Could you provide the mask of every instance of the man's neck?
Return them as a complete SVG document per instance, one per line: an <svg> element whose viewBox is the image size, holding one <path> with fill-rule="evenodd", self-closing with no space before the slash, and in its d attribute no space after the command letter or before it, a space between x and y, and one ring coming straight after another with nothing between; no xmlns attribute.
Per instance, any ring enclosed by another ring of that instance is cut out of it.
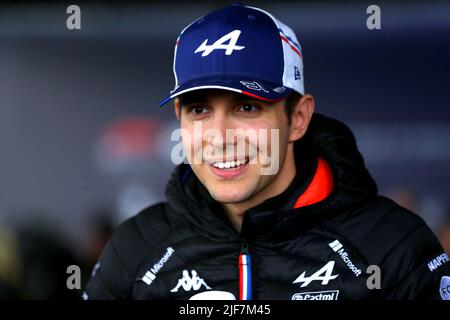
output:
<svg viewBox="0 0 450 320"><path fill-rule="evenodd" d="M292 149L288 151L287 155L282 167L280 168L279 173L276 178L256 195L243 202L222 204L225 213L238 233L241 233L243 219L246 211L262 203L266 200L276 196L280 194L286 190L292 182L296 174L296 168L294 154Z"/></svg>

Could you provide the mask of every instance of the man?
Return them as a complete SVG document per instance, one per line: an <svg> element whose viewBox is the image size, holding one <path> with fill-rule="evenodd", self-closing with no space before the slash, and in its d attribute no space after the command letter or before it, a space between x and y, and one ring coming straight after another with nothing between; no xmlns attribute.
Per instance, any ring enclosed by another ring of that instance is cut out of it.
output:
<svg viewBox="0 0 450 320"><path fill-rule="evenodd" d="M166 189L167 202L151 206L121 225L103 252L84 293L84 299L257 299L328 300L346 299L450 299L450 264L439 243L422 219L388 199L377 195L377 186L366 169L351 131L343 123L314 113L314 98L303 90L303 59L300 46L293 31L268 13L256 8L236 5L215 11L193 22L181 32L176 44L174 62L175 88L161 104L173 99L183 138L183 148L188 162L177 167Z"/></svg>

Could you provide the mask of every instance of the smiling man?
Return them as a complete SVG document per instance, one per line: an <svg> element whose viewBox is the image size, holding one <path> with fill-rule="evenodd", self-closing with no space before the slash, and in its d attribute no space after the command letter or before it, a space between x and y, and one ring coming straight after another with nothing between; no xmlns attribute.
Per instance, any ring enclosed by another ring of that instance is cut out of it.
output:
<svg viewBox="0 0 450 320"><path fill-rule="evenodd" d="M447 256L431 231L419 217L377 193L377 187L367 170L350 129L342 123L314 112L314 98L305 92L303 84L303 56L296 36L290 28L262 9L236 5L215 11L194 21L182 31L176 42L174 59L175 87L161 105L173 99L182 134L182 143L187 162L177 166L166 190L167 201L149 207L120 226L102 254L83 295L85 299L255 299L323 300L348 299L450 299L450 266Z"/></svg>
<svg viewBox="0 0 450 320"><path fill-rule="evenodd" d="M292 98L273 102L269 102L226 90L203 89L189 92L175 100L175 110L183 131L184 150L191 150L187 154L187 158L194 173L213 199L222 204L223 209L236 230L240 232L245 211L281 193L288 188L296 174L294 154L294 142L301 138L306 131L314 109L314 99L309 95L301 96L297 93L291 93ZM209 129L214 131L208 134ZM295 112L290 111L295 107Z"/></svg>

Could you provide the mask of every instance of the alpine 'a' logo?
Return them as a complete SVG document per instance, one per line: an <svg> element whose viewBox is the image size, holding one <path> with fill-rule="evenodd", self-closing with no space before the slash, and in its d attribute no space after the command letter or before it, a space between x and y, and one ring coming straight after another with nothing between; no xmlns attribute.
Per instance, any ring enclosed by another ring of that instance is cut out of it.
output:
<svg viewBox="0 0 450 320"><path fill-rule="evenodd" d="M293 284L297 283L301 283L303 284L299 287L305 287L309 285L312 281L322 281L321 284L323 285L327 285L329 281L334 279L338 277L338 274L334 275L332 274L335 263L335 261L329 261L327 264L310 276L309 277L305 277L306 271L305 271L295 280L294 280Z"/></svg>
<svg viewBox="0 0 450 320"><path fill-rule="evenodd" d="M236 46L239 37L241 33L241 30L235 30L223 36L211 45L207 45L208 39L204 40L204 42L196 49L194 53L203 52L201 56L203 57L207 56L215 50L220 49L225 50L225 55L231 55L234 50L241 50L245 48L245 46ZM228 40L229 44L225 44Z"/></svg>

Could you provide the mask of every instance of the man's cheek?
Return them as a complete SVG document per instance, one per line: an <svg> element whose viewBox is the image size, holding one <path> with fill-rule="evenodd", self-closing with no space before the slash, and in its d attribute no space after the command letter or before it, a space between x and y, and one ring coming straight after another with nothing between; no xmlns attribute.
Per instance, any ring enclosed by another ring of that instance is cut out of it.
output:
<svg viewBox="0 0 450 320"><path fill-rule="evenodd" d="M201 164L203 159L202 154L202 138L203 134L202 129L202 122L196 121L193 125L185 126L182 130L182 137L184 152L189 161L190 164Z"/></svg>
<svg viewBox="0 0 450 320"><path fill-rule="evenodd" d="M177 143L172 147L171 154L171 159L175 166L190 160L191 156L190 137L189 131L184 128L178 128L173 131L171 137L171 141Z"/></svg>
<svg viewBox="0 0 450 320"><path fill-rule="evenodd" d="M182 135L181 139L182 137L183 152L190 164L194 164L194 155L195 149L194 136L193 136L191 131L185 128L183 128Z"/></svg>
<svg viewBox="0 0 450 320"><path fill-rule="evenodd" d="M279 129L271 129L269 130L261 131L258 137L258 146L261 165L261 175L273 175L277 173L279 169L280 159L280 134Z"/></svg>

